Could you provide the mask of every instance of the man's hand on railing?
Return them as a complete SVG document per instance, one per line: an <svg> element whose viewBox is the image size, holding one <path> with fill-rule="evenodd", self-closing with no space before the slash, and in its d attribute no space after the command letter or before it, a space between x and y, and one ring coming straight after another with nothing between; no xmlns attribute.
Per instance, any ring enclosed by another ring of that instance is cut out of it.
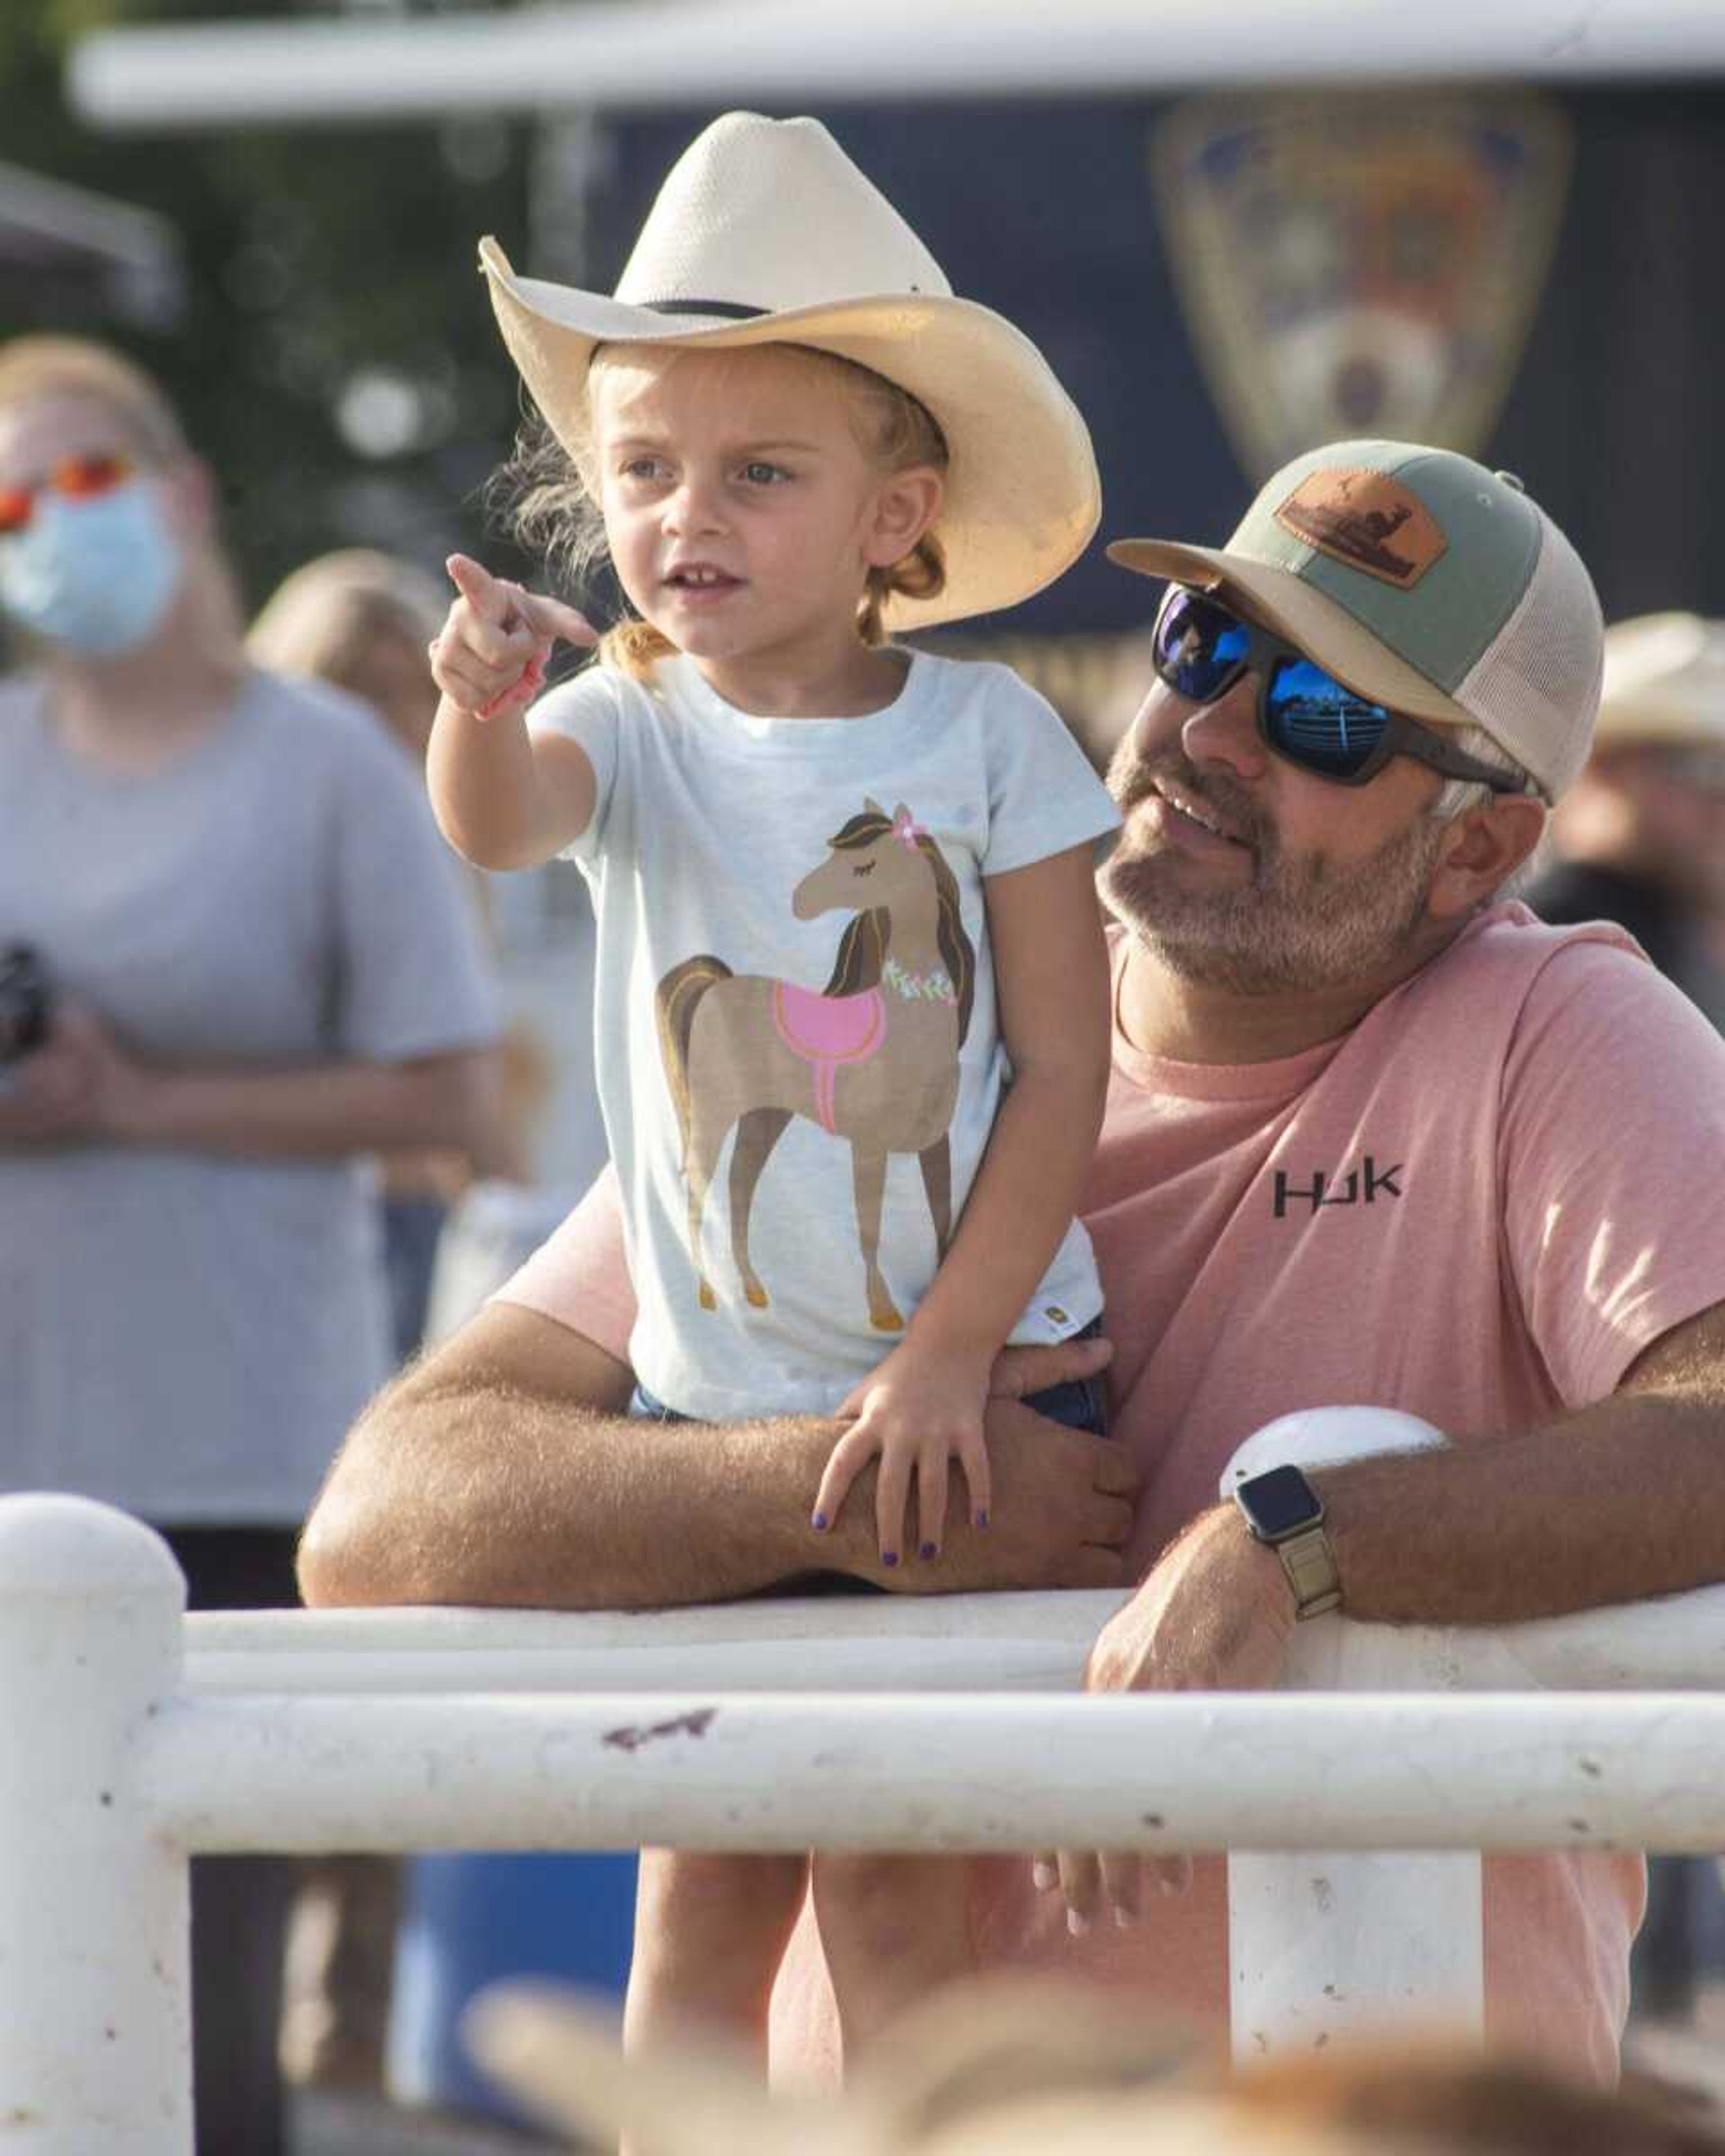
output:
<svg viewBox="0 0 1725 2156"><path fill-rule="evenodd" d="M1273 1551L1252 1540L1235 1508L1230 1504L1202 1512L1164 1552L1139 1590L1104 1627L1087 1661L1084 1684L1090 1691L1270 1689L1281 1681L1296 1623L1293 1593ZM1192 1872L1189 1858L1068 1851L1037 1856L1032 1869L1038 1887L1065 1894L1070 1929L1081 1933L1106 1911L1117 1925L1130 1926L1141 1916L1144 1885L1163 1894L1185 1892Z"/></svg>

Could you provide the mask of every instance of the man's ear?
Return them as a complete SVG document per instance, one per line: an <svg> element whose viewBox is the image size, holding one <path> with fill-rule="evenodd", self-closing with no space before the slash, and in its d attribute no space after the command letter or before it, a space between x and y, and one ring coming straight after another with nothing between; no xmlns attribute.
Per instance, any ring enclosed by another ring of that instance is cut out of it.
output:
<svg viewBox="0 0 1725 2156"><path fill-rule="evenodd" d="M918 465L893 473L880 484L875 498L874 511L865 539L865 557L870 567L890 567L911 553L937 519L944 494L944 478L934 467Z"/></svg>
<svg viewBox="0 0 1725 2156"><path fill-rule="evenodd" d="M1439 860L1428 891L1427 911L1433 919L1445 921L1463 917L1489 901L1532 854L1545 829L1548 812L1542 801L1530 795L1495 795L1487 805L1465 812L1447 827Z"/></svg>

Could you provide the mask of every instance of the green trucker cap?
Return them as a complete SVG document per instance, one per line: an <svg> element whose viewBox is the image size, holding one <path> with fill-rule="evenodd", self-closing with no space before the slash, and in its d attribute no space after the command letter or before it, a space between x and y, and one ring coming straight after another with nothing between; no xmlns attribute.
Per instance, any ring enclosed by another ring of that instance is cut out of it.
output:
<svg viewBox="0 0 1725 2156"><path fill-rule="evenodd" d="M1217 549L1152 539L1117 540L1106 551L1120 566L1229 596L1363 696L1428 724L1481 726L1555 801L1586 762L1599 700L1604 624L1594 586L1575 550L1516 479L1448 449L1389 441L1348 441L1306 452L1266 483L1224 547Z"/></svg>

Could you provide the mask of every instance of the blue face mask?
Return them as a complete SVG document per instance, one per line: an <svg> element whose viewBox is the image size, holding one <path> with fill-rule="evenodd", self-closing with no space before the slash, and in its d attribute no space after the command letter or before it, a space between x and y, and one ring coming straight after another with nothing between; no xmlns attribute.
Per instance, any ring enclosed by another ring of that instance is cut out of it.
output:
<svg viewBox="0 0 1725 2156"><path fill-rule="evenodd" d="M162 624L180 588L184 566L182 547L166 524L155 494L147 481L134 480L95 498L72 500L44 488L36 497L29 523L23 531L0 539L0 605L21 627L82 658L116 656L147 640Z"/></svg>

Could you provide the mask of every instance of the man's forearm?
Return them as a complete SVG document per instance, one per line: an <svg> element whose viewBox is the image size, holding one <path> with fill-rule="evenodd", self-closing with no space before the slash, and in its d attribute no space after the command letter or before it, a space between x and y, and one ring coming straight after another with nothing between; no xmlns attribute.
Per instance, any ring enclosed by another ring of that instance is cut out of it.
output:
<svg viewBox="0 0 1725 2156"><path fill-rule="evenodd" d="M1415 1452L1389 1454L1308 1470L1325 1504L1348 1615L1368 1621L1441 1625L1506 1624L1638 1600L1725 1579L1725 1512L1717 1497L1725 1458L1725 1317L1711 1311L1656 1342L1612 1397L1531 1431ZM1162 1554L1137 1591L1104 1629L1090 1660L1086 1681L1095 1691L1255 1687L1276 1681L1296 1622L1293 1593L1273 1550L1251 1538L1236 1507L1228 1503L1200 1512Z"/></svg>
<svg viewBox="0 0 1725 2156"><path fill-rule="evenodd" d="M1504 1624L1675 1593L1725 1578L1725 1416L1718 1404L1683 1396L1625 1394L1531 1432L1438 1450L1363 1460L1312 1472L1328 1510L1348 1614L1369 1620L1441 1624Z"/></svg>
<svg viewBox="0 0 1725 2156"><path fill-rule="evenodd" d="M1719 1306L1673 1328L1645 1352L1615 1394L1532 1430L1440 1450L1368 1459L1312 1472L1327 1504L1348 1614L1389 1622L1506 1623L1646 1599L1725 1579L1725 1306Z"/></svg>
<svg viewBox="0 0 1725 2156"><path fill-rule="evenodd" d="M308 1528L300 1558L302 1590L309 1604L424 1604L629 1609L737 1599L814 1568L869 1573L875 1561L867 1536L843 1526L818 1544L807 1523L810 1501L833 1436L832 1425L786 1421L743 1425L646 1423L519 1391L501 1382L491 1389L384 1396L356 1429Z"/></svg>
<svg viewBox="0 0 1725 2156"><path fill-rule="evenodd" d="M837 1571L904 1593L1121 1585L1136 1475L1116 1445L1043 1419L1009 1397L992 1401L988 1416L995 1501L989 1529L972 1528L956 1481L939 1560L883 1571L872 1529L872 1470L832 1528L817 1536L809 1517L838 1425L792 1419L731 1425L650 1423L623 1415L632 1381L628 1367L576 1331L521 1307L495 1303L376 1401L349 1437L315 1507L300 1550L300 1590L311 1606L435 1604L630 1609L735 1599L813 1570ZM1039 1384L1099 1365L1095 1342L1021 1351L1019 1373Z"/></svg>

